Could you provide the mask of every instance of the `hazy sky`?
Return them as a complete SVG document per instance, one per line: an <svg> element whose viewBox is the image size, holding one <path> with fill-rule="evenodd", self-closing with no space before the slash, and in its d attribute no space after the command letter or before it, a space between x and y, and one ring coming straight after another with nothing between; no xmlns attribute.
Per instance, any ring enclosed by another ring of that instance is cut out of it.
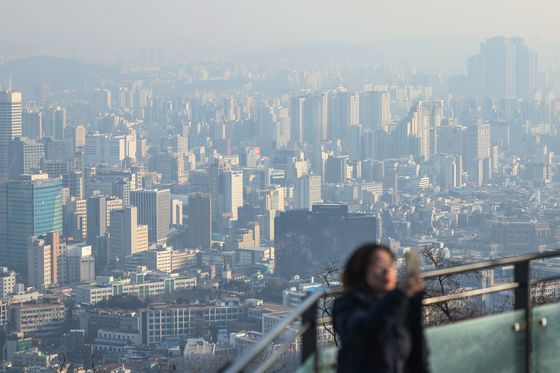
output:
<svg viewBox="0 0 560 373"><path fill-rule="evenodd" d="M42 54L110 54L124 56L128 53L138 53L144 49L160 48L169 53L188 52L195 55L224 55L257 49L327 41L344 41L358 43L366 43L396 38L421 37L441 37L482 38L495 35L522 36L530 40L553 41L560 40L560 26L557 19L560 9L557 0L371 0L17 0L2 2L0 17L0 55L5 53Z"/></svg>

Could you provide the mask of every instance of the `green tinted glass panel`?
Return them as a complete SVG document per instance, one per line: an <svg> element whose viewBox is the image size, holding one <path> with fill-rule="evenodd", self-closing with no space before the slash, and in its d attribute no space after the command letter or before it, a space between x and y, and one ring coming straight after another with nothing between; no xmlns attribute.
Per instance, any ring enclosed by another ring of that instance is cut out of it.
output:
<svg viewBox="0 0 560 373"><path fill-rule="evenodd" d="M443 373L454 372L471 373L490 372L494 373L507 372L522 372L524 365L524 334L520 332L515 332L513 327L517 323L522 325L523 311L515 311L432 328L427 330L427 335L430 352L430 362L433 373Z"/></svg>
<svg viewBox="0 0 560 373"><path fill-rule="evenodd" d="M533 313L533 340L532 347L534 371L540 373L555 372L560 372L560 304L552 304L534 308Z"/></svg>

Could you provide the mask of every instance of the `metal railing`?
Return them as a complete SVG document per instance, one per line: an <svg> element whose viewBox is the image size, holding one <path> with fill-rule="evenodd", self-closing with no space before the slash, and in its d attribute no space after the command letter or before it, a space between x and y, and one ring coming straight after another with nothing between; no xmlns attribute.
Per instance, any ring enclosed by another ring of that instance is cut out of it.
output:
<svg viewBox="0 0 560 373"><path fill-rule="evenodd" d="M541 253L484 261L429 271L422 273L422 278L429 279L501 267L514 266L513 282L478 289L464 291L457 293L427 298L423 300L423 305L430 305L510 290L514 290L514 310L524 310L524 372L531 373L531 346L532 340L531 313L532 309L531 300L531 285L541 282L555 280L560 280L560 277L548 278L531 280L530 265L532 261L555 257L560 257L560 251L550 251ZM326 291L311 293L298 307L293 310L278 324L266 334L254 345L244 353L233 360L229 361L220 371L226 373L236 373L246 371L252 362L256 360L276 338L282 335L288 326L301 319L301 329L294 338L301 335L302 344L300 361L302 365L310 358L314 359L314 371L318 370L318 350L317 337L318 311L319 301L324 297L338 295L341 289L331 289ZM281 355L281 351L272 355L257 368L252 367L251 371L263 372L271 366Z"/></svg>

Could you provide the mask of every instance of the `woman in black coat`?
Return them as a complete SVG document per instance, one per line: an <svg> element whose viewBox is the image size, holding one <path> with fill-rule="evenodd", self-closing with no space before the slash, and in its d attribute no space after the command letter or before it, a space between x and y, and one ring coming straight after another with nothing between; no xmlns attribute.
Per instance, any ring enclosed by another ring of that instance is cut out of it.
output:
<svg viewBox="0 0 560 373"><path fill-rule="evenodd" d="M421 305L423 284L418 272L410 275L397 288L397 272L394 254L386 247L375 244L366 244L356 250L347 262L343 276L343 295L334 301L333 310L334 327L342 344L338 356L338 372L420 373L429 373L426 345L423 330Z"/></svg>

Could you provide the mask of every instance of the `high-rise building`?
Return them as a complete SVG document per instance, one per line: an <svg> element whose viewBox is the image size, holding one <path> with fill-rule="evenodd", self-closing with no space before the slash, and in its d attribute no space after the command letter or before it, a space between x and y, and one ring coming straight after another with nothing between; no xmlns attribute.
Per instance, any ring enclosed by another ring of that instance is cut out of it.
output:
<svg viewBox="0 0 560 373"><path fill-rule="evenodd" d="M123 179L119 181L112 183L112 195L122 199L123 203L123 207L127 207L130 206L130 199L131 185L132 185L130 180Z"/></svg>
<svg viewBox="0 0 560 373"><path fill-rule="evenodd" d="M467 137L466 156L467 170L469 171L470 181L479 186L487 183L490 181L492 172L492 165L490 157L491 153L491 126L487 123L479 123L467 126Z"/></svg>
<svg viewBox="0 0 560 373"><path fill-rule="evenodd" d="M59 258L59 284L90 283L95 280L95 258L94 258L91 246L78 245L74 245L66 248Z"/></svg>
<svg viewBox="0 0 560 373"><path fill-rule="evenodd" d="M302 209L311 210L313 205L317 204L322 202L321 191L321 177L316 175L307 175L300 178L296 180L294 195L294 209Z"/></svg>
<svg viewBox="0 0 560 373"><path fill-rule="evenodd" d="M114 197L108 197L103 195L99 195L88 198L87 205L87 243L97 249L97 238L103 236L107 233L107 229L110 225L110 217L111 211L123 208L123 203L121 199Z"/></svg>
<svg viewBox="0 0 560 373"><path fill-rule="evenodd" d="M348 156L330 156L327 160L326 164L325 175L325 183L342 184L348 179L347 170Z"/></svg>
<svg viewBox="0 0 560 373"><path fill-rule="evenodd" d="M171 224L174 225L182 225L183 223L183 205L182 200L178 199L172 199L170 208L171 214Z"/></svg>
<svg viewBox="0 0 560 373"><path fill-rule="evenodd" d="M304 113L305 97L301 96L302 97L294 97L291 99L290 112L290 126L291 124L290 133L291 141L295 143L302 143L304 140Z"/></svg>
<svg viewBox="0 0 560 373"><path fill-rule="evenodd" d="M170 225L170 191L167 189L139 190L131 191L131 205L138 207L138 218L139 224L148 224L148 238L150 243L162 243L166 241Z"/></svg>
<svg viewBox="0 0 560 373"><path fill-rule="evenodd" d="M306 276L312 276L326 261L344 261L351 252L360 244L376 240L377 223L375 217L362 214L353 214L348 212L348 206L342 205L314 205L312 211L302 210L293 210L278 214L275 220L275 249L278 273L285 278L290 278L295 275Z"/></svg>
<svg viewBox="0 0 560 373"><path fill-rule="evenodd" d="M73 127L72 127L70 131L73 144L74 151L82 151L84 148L86 144L86 140L87 132L85 127L83 124L79 124Z"/></svg>
<svg viewBox="0 0 560 373"><path fill-rule="evenodd" d="M229 170L223 172L222 176L223 180L223 197L224 203L222 211L224 213L229 213L232 220L238 220L238 208L243 206L244 201L243 194L243 171L237 170Z"/></svg>
<svg viewBox="0 0 560 373"><path fill-rule="evenodd" d="M70 196L74 197L78 199L83 199L85 190L84 189L84 176L82 171L78 170L72 170L68 176L68 181L70 192Z"/></svg>
<svg viewBox="0 0 560 373"><path fill-rule="evenodd" d="M328 96L328 137L332 139L341 139L345 138L351 126L355 126L359 124L359 100L356 94L349 92L338 92Z"/></svg>
<svg viewBox="0 0 560 373"><path fill-rule="evenodd" d="M148 248L139 244L138 235L138 208L133 206L126 208L111 211L111 224L109 228L109 236L108 259L111 264L117 265L121 268L124 268L124 260L128 255L132 255Z"/></svg>
<svg viewBox="0 0 560 373"><path fill-rule="evenodd" d="M10 142L10 178L15 179L22 174L30 174L39 171L41 168L41 161L45 155L45 151L44 144L36 140L18 137Z"/></svg>
<svg viewBox="0 0 560 373"><path fill-rule="evenodd" d="M388 132L391 119L390 96L389 92L375 91L360 93L359 108L360 117L359 115L360 124L372 130L382 129L387 132Z"/></svg>
<svg viewBox="0 0 560 373"><path fill-rule="evenodd" d="M303 126L303 132L304 142L311 144L320 144L321 141L326 140L327 136L327 120L328 110L327 106L328 104L326 95L322 93L316 93L306 97L304 105Z"/></svg>
<svg viewBox="0 0 560 373"><path fill-rule="evenodd" d="M211 199L208 194L194 193L189 196L187 208L189 237L190 243L190 247L197 248L211 248L212 232Z"/></svg>
<svg viewBox="0 0 560 373"><path fill-rule="evenodd" d="M471 93L477 96L492 97L507 97L528 98L537 89L538 67L537 54L528 47L522 38L492 37L481 43L479 54L471 57L468 62L468 75Z"/></svg>
<svg viewBox="0 0 560 373"><path fill-rule="evenodd" d="M53 255L53 247L43 239L36 237L30 237L29 240L27 257L28 259L28 267L27 271L28 275L28 284L36 288L42 288L49 287L57 282L53 282L52 267L53 263L56 263L58 259L58 255Z"/></svg>
<svg viewBox="0 0 560 373"><path fill-rule="evenodd" d="M52 112L53 118L52 116L53 128L53 136L55 139L62 140L64 139L65 130L67 125L66 116L66 110L61 107L57 107Z"/></svg>
<svg viewBox="0 0 560 373"><path fill-rule="evenodd" d="M22 136L32 139L39 139L43 138L43 118L41 112L23 112L22 129Z"/></svg>
<svg viewBox="0 0 560 373"><path fill-rule="evenodd" d="M26 175L20 179L11 181L0 185L0 263L23 274L27 273L27 250L29 237L54 232L62 233L63 224L62 213L63 198L62 193L62 181L58 179L49 179L45 173L36 175Z"/></svg>
<svg viewBox="0 0 560 373"><path fill-rule="evenodd" d="M120 165L122 161L126 156L126 136L116 136L104 134L99 134L91 134L87 136L84 151L84 160L86 164L95 166L104 163L110 165Z"/></svg>
<svg viewBox="0 0 560 373"><path fill-rule="evenodd" d="M437 148L437 136L443 117L443 100L437 100L435 101L420 101L414 104L406 120L402 122L400 130L401 136L400 152L407 155L412 154L420 159L425 161L429 160L431 156L438 153Z"/></svg>
<svg viewBox="0 0 560 373"><path fill-rule="evenodd" d="M10 142L16 138L22 136L22 93L13 91L9 92L5 91L0 93L0 181L9 179L10 171Z"/></svg>

